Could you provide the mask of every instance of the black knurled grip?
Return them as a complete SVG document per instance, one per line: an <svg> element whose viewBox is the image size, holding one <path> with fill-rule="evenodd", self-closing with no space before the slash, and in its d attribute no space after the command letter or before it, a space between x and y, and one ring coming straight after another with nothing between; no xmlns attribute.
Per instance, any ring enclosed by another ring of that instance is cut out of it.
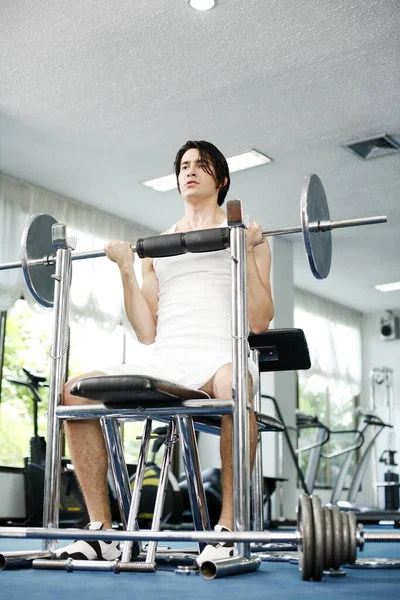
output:
<svg viewBox="0 0 400 600"><path fill-rule="evenodd" d="M189 252L194 253L208 252L226 249L230 244L230 227L218 228L156 236L138 239L136 245L136 253L141 258L148 257L155 258L179 255Z"/></svg>

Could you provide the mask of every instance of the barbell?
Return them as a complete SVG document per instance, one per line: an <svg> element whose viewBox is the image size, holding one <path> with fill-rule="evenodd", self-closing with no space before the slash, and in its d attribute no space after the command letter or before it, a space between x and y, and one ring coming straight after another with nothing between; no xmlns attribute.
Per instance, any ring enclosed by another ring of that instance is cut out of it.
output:
<svg viewBox="0 0 400 600"><path fill-rule="evenodd" d="M298 566L303 580L320 581L325 571L338 571L344 564L351 565L356 562L358 550L362 551L366 542L400 542L400 532L370 533L364 532L363 526L357 524L354 512L341 512L338 507L329 505L322 508L320 497L302 494L299 498L297 509L297 528L295 532L251 531L247 532L183 531L157 531L147 530L125 531L97 531L81 530L78 535L76 529L0 527L0 537L36 539L79 539L85 540L146 541L164 542L183 541L215 543L220 542L249 542L267 544L290 544L298 550ZM47 553L45 564L39 557L34 557L33 566L37 568L63 568L61 560L50 561ZM113 562L103 567L114 571L134 570L133 563L121 563L117 570ZM13 566L11 556L7 563L7 555L0 553L0 570ZM203 575L210 579L213 572L212 565L205 563ZM74 570L73 561L67 560L64 566L66 570ZM102 568L99 564L98 571Z"/></svg>
<svg viewBox="0 0 400 600"><path fill-rule="evenodd" d="M317 175L313 174L305 178L301 193L300 206L301 226L262 229L263 238L298 233L302 233L306 253L312 273L317 279L325 279L329 274L332 256L332 246L331 233L332 229L377 224L387 222L387 216L379 216L335 221L331 221L329 209L323 184ZM21 261L0 264L0 270L22 268L28 288L37 302L46 307L53 306L54 296L55 249L57 245L57 239L63 228L65 237L65 227L49 215L40 214L31 217L23 233L21 243ZM234 223L228 223L228 227L179 233L139 238L136 245L131 248L140 258L172 256L192 252L206 252L227 249L230 244L230 225ZM72 260L92 259L105 256L104 250L72 253ZM234 200L227 203L233 205L239 201Z"/></svg>

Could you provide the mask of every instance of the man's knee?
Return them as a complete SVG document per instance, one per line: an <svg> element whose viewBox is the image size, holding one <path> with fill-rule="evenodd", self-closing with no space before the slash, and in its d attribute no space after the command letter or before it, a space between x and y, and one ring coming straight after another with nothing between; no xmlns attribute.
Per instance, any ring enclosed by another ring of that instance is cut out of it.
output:
<svg viewBox="0 0 400 600"><path fill-rule="evenodd" d="M232 394L232 366L230 363L222 366L217 372L214 377L213 382L213 394L214 398L226 399L231 398ZM248 375L249 395L251 401L252 398L252 390L253 392L252 379L250 372Z"/></svg>
<svg viewBox="0 0 400 600"><path fill-rule="evenodd" d="M68 406L73 405L80 403L81 399L79 397L71 395L71 389L73 384L81 378L77 376L75 377L71 377L64 386L62 401L63 404Z"/></svg>
<svg viewBox="0 0 400 600"><path fill-rule="evenodd" d="M69 378L67 382L64 386L62 401L62 404L69 406L87 404L93 402L93 401L87 399L79 396L75 396L71 394L71 389L74 384L79 381L88 377L97 376L103 376L106 374L102 372L92 372L86 374Z"/></svg>

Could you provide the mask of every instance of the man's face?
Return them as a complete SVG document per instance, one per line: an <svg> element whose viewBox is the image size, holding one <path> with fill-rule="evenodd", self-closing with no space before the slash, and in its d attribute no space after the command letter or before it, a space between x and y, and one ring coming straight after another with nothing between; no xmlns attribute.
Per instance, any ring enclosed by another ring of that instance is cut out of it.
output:
<svg viewBox="0 0 400 600"><path fill-rule="evenodd" d="M215 177L206 172L203 167L206 166L214 174L214 169L210 160L205 166L201 161L199 151L194 148L186 151L182 158L180 168L178 179L181 194L184 198L207 197L215 195L217 191Z"/></svg>

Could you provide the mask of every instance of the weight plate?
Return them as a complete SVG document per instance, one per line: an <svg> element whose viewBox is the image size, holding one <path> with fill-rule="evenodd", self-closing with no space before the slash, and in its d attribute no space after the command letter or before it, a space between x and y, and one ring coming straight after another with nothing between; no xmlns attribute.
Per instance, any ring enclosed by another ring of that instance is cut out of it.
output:
<svg viewBox="0 0 400 600"><path fill-rule="evenodd" d="M330 221L329 209L323 185L321 181L317 175L313 174L306 178L302 188L301 199L301 223L305 248L312 273L318 279L323 279L327 277L330 270L332 255L332 238L330 230L324 231L315 231L310 229L310 225L322 221Z"/></svg>
<svg viewBox="0 0 400 600"><path fill-rule="evenodd" d="M355 514L352 512L348 512L349 530L349 553L348 564L352 564L356 561L357 557L357 520Z"/></svg>
<svg viewBox="0 0 400 600"><path fill-rule="evenodd" d="M332 564L332 568L336 570L340 569L340 568L343 563L342 557L343 543L343 538L342 523L341 514L339 508L333 505L331 509L333 532L333 549Z"/></svg>
<svg viewBox="0 0 400 600"><path fill-rule="evenodd" d="M314 554L314 530L312 508L311 501L308 496L303 494L299 498L297 512L297 529L299 533L298 560L299 569L302 575L302 580L308 580L313 576Z"/></svg>
<svg viewBox="0 0 400 600"><path fill-rule="evenodd" d="M348 514L344 512L341 512L342 524L343 543L342 552L342 565L349 563L350 553L350 528L349 523Z"/></svg>
<svg viewBox="0 0 400 600"><path fill-rule="evenodd" d="M332 568L333 552L333 531L331 511L330 507L325 506L323 510L324 514L325 528L325 544L324 565L324 569L328 570Z"/></svg>
<svg viewBox="0 0 400 600"><path fill-rule="evenodd" d="M325 561L325 520L321 504L321 500L319 496L312 495L311 498L313 517L314 533L314 558L313 577L314 581L320 581L322 577Z"/></svg>
<svg viewBox="0 0 400 600"><path fill-rule="evenodd" d="M32 295L39 304L46 307L52 307L54 303L54 281L53 276L55 272L55 264L49 265L42 264L33 266L28 263L35 259L44 259L56 253L52 243L52 225L58 222L54 218L46 214L39 214L31 217L23 232L21 242L21 257L22 269L27 286Z"/></svg>
<svg viewBox="0 0 400 600"><path fill-rule="evenodd" d="M400 560L396 559L374 558L369 558L365 559L358 559L352 564L346 566L346 568L363 569L400 569Z"/></svg>

